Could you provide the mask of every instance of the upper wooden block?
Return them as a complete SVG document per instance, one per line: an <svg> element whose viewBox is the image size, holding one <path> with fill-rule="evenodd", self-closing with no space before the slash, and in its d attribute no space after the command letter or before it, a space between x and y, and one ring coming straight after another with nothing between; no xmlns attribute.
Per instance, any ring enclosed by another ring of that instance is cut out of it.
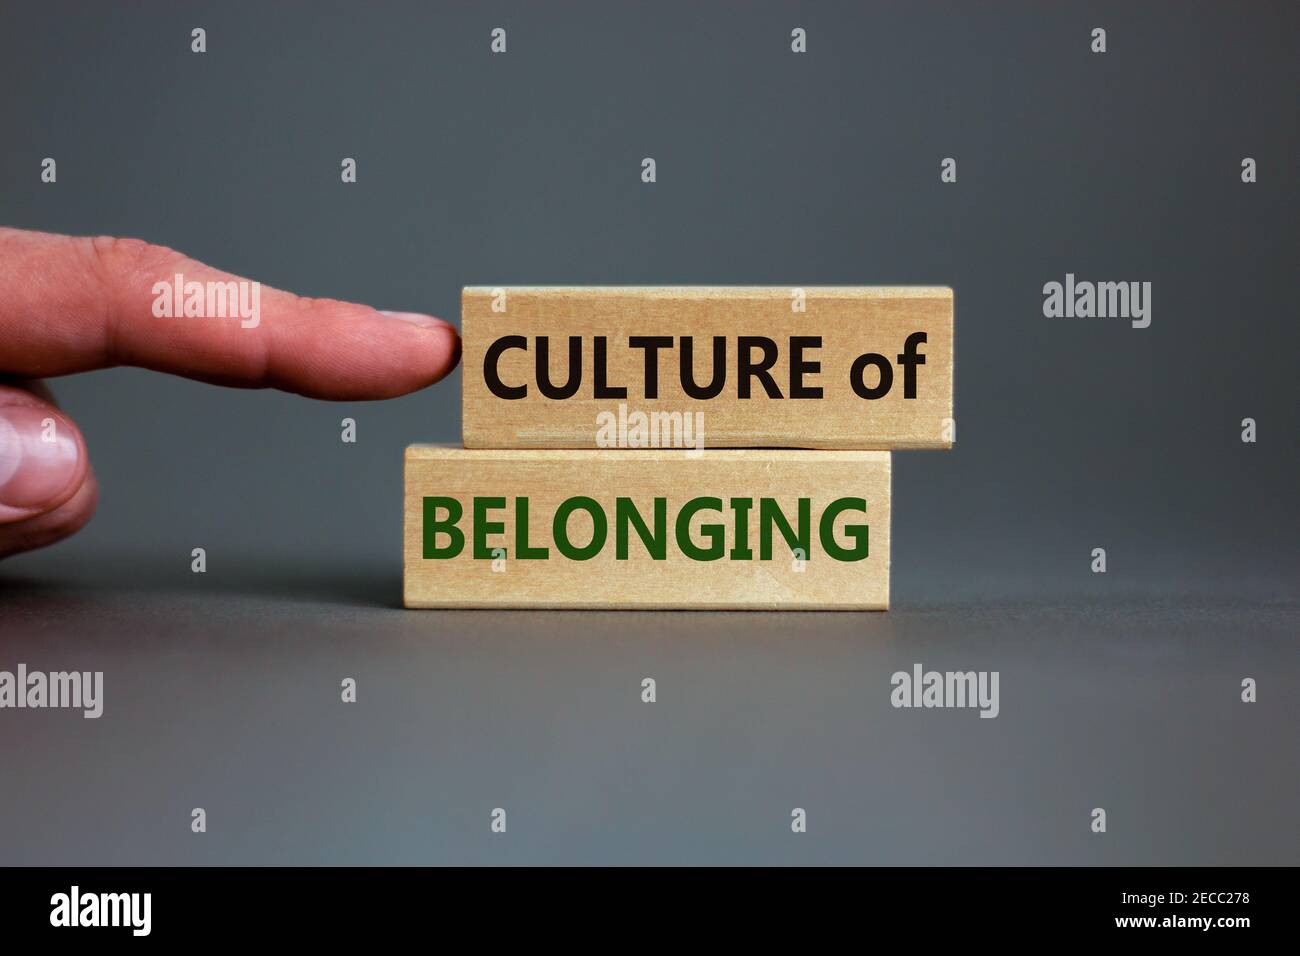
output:
<svg viewBox="0 0 1300 956"><path fill-rule="evenodd" d="M944 287L466 287L462 295L463 377L463 438L466 448L772 447L878 450L951 447L953 433L953 291Z"/></svg>

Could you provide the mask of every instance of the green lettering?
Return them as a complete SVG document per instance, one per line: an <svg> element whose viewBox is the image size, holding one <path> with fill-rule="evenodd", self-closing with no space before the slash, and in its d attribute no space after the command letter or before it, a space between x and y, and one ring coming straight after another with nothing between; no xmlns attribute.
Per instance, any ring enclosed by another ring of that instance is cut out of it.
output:
<svg viewBox="0 0 1300 956"><path fill-rule="evenodd" d="M616 560L628 560L629 524L633 526L650 556L655 560L665 560L667 553L666 514L667 499L658 497L654 499L654 521L655 529L653 535L639 513L633 500L627 497L617 497L616 502Z"/></svg>
<svg viewBox="0 0 1300 956"><path fill-rule="evenodd" d="M683 506L677 517L675 527L678 546L685 555L693 560L704 561L718 560L724 556L725 546L725 531L721 524L706 524L701 526L700 532L713 543L706 549L698 547L690 538L690 521L697 512L704 510L722 511L722 502L720 498L712 497L701 497L691 499Z"/></svg>
<svg viewBox="0 0 1300 956"><path fill-rule="evenodd" d="M488 509L505 508L505 497L477 497L473 498L473 557L477 560L491 560L495 557L487 544L487 535L504 533L505 527L504 522L493 522L488 520L487 513Z"/></svg>
<svg viewBox="0 0 1300 956"><path fill-rule="evenodd" d="M747 561L753 559L753 552L748 543L748 513L753 504L752 498L733 498L728 502L735 512L735 532L733 548L729 554L730 559Z"/></svg>
<svg viewBox="0 0 1300 956"><path fill-rule="evenodd" d="M798 548L805 559L811 558L811 503L809 498L798 498L798 534L793 531L777 501L764 497L760 501L760 560L772 560L772 526L776 523L792 554Z"/></svg>
<svg viewBox="0 0 1300 956"><path fill-rule="evenodd" d="M556 511L553 523L553 535L557 548L564 557L577 561L584 561L595 557L603 547L607 538L608 524L606 516L599 503L590 497L582 496L575 496L564 501ZM587 511L591 516L593 524L593 533L591 542L584 548L575 548L567 537L567 521L572 512L579 509Z"/></svg>
<svg viewBox="0 0 1300 956"><path fill-rule="evenodd" d="M835 518L844 511L858 511L865 514L867 510L866 501L862 498L847 497L834 500L824 511L820 520L820 538L823 549L832 558L839 561L857 561L865 559L868 555L868 532L869 528L868 524L852 525L846 524L843 530L855 543L851 548L842 547L835 541L833 527Z"/></svg>
<svg viewBox="0 0 1300 956"><path fill-rule="evenodd" d="M516 509L515 524L516 558L520 560L539 559L543 560L548 558L549 549L545 547L533 547L528 543L529 521L529 499L525 497L517 497L515 501Z"/></svg>
<svg viewBox="0 0 1300 956"><path fill-rule="evenodd" d="M457 525L463 514L463 506L457 498L438 496L425 496L423 500L423 558L427 560L456 558L461 552L465 542L464 535ZM450 538L450 543L444 548L438 547L436 538L439 533L446 533ZM439 522L436 511L440 508L446 509L448 515L445 520Z"/></svg>

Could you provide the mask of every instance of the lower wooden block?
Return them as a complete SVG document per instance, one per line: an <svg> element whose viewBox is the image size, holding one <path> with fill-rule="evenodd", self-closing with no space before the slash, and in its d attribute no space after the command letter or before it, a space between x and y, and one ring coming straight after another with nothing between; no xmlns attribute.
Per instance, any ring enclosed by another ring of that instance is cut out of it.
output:
<svg viewBox="0 0 1300 956"><path fill-rule="evenodd" d="M481 450L419 445L407 449L405 467L404 598L407 607L450 608L734 609L887 609L889 582L890 454L870 451L721 450Z"/></svg>

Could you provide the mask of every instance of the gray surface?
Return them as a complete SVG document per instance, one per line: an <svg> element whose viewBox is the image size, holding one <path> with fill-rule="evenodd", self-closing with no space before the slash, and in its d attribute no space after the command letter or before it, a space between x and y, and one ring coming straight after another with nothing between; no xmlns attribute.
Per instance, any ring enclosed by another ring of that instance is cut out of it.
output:
<svg viewBox="0 0 1300 956"><path fill-rule="evenodd" d="M6 640L7 657L105 671L106 708L98 722L60 711L0 714L6 757L0 860L23 863L863 863L1295 864L1300 859L1295 814L1300 795L1296 605L1197 600L987 603L905 608L882 614L406 612L381 606L397 598L396 575L380 569L252 567L244 586L192 580L142 560L5 595L22 640ZM969 710L895 710L889 705L889 675L919 662L938 669L999 669L1001 714L990 721ZM1241 676L1259 680L1259 703L1239 702ZM189 810L207 809L209 833L190 834ZM358 703L339 702L341 677L358 679ZM1108 833L1090 833L1090 810L1107 808ZM808 833L789 832L790 811L807 809ZM490 812L507 809L508 833L489 833ZM640 680L657 680L658 702L641 703Z"/></svg>
<svg viewBox="0 0 1300 956"><path fill-rule="evenodd" d="M398 612L402 446L459 437L459 378L396 402L331 406L273 393L230 392L125 369L53 383L87 438L102 491L99 517L72 542L0 565L0 665L105 670L106 716L0 711L0 862L423 861L1298 862L1297 582L1300 578L1294 288L1297 239L1295 4L841 4L754 9L718 4L384 4L127 6L8 3L0 14L0 222L17 227L142 236L280 287L457 318L460 285L490 283L943 283L957 290L957 449L895 459L894 610L885 615L436 614ZM1002 671L1002 717L890 709L888 675L912 664ZM1041 286L1064 275L1154 282L1153 326L1042 317ZM486 824L493 806L509 809L510 833L493 839ZM507 26L510 53L492 58L487 33ZM361 681L357 706L337 702L342 676ZM1109 29L1110 53L1087 53L1093 25ZM809 29L809 54L789 54L791 26ZM209 810L210 833L189 834L190 807ZM789 834L790 807L809 809L809 833ZM1088 833L1091 807L1109 809L1109 833ZM659 679L659 703L639 703L640 677ZM358 158L360 182L338 183L341 157ZM58 185L38 182L42 157L59 158ZM193 25L208 28L209 53L188 53ZM341 417L357 418L359 444L338 442ZM208 574L189 574L190 548L208 549ZM938 182L942 157L959 159L958 184ZM1259 703L1239 702L1241 677L1259 680ZM1238 180L1244 155L1260 161L1257 185ZM659 182L639 183L641 157L657 158ZM1090 574L1089 553L1106 547L1110 572ZM1238 441L1245 416L1260 422L1257 445Z"/></svg>

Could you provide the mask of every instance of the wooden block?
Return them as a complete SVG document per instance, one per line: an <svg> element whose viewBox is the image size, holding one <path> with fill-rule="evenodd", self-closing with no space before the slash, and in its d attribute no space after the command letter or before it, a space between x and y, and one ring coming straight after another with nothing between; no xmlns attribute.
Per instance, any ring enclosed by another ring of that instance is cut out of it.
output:
<svg viewBox="0 0 1300 956"><path fill-rule="evenodd" d="M953 442L953 294L950 288L582 287L467 287L462 294L463 380L463 441L469 448L771 447L865 449L948 448Z"/></svg>
<svg viewBox="0 0 1300 956"><path fill-rule="evenodd" d="M469 608L733 609L887 609L889 573L890 454L866 451L724 450L688 451L478 450L418 445L407 448L405 470L404 600L408 607Z"/></svg>

